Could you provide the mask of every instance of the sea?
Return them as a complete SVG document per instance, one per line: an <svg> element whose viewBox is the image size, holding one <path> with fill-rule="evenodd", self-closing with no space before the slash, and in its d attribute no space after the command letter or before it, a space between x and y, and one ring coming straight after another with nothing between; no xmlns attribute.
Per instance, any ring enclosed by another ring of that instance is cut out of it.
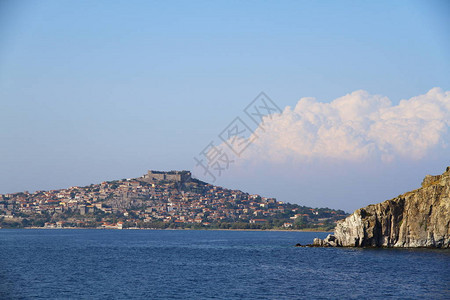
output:
<svg viewBox="0 0 450 300"><path fill-rule="evenodd" d="M446 250L415 249L301 248L294 245L311 243L314 237L324 238L327 234L318 232L260 231L168 230L17 229L0 229L0 299L314 299L351 299L355 298L386 299L450 299L450 252Z"/></svg>

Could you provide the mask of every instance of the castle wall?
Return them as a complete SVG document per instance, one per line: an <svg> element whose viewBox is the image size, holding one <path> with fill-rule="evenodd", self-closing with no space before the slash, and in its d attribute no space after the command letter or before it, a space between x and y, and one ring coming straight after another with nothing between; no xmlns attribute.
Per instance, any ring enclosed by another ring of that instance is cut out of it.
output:
<svg viewBox="0 0 450 300"><path fill-rule="evenodd" d="M191 178L191 173L188 171L171 171L167 172L155 171L149 170L148 173L143 176L142 179L147 182L153 183L159 181L165 181L184 182L189 181Z"/></svg>

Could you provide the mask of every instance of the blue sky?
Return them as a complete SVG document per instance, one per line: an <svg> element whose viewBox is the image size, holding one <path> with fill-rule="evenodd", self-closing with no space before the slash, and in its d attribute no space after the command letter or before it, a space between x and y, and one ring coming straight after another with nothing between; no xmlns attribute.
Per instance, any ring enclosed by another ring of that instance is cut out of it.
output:
<svg viewBox="0 0 450 300"><path fill-rule="evenodd" d="M83 185L113 179L139 176L149 169L192 169L194 156L228 124L259 92L264 91L282 108L295 105L302 97L315 97L319 102L330 103L335 99L358 90L388 97L395 106L401 100L425 94L434 87L450 91L450 4L442 1L246 1L1 1L0 13L0 193ZM268 185L259 171L250 179L236 171L219 183L256 193L266 193L286 201L354 209L366 202L343 195L339 201L305 187L288 191L279 184ZM383 182L386 171L396 175L395 186L376 195L382 197L396 196L403 188L416 187L418 179L412 183L412 176L398 177L414 165L414 178L433 172L441 172L449 161L445 152L435 150L432 163L423 157L412 161L392 162L376 172L360 169L358 178ZM320 173L307 168L301 172L291 169L292 185L305 176L320 180ZM285 167L271 165L272 170L281 172Z"/></svg>

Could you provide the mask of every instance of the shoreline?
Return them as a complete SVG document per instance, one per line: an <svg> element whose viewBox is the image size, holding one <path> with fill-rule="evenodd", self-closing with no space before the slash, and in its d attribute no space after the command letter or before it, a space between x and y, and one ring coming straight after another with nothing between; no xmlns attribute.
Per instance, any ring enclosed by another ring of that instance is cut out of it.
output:
<svg viewBox="0 0 450 300"><path fill-rule="evenodd" d="M81 229L90 230L164 230L173 231L177 230L178 231L258 231L256 232L262 231L285 232L312 232L329 233L333 233L333 231L328 231L316 229L295 229L291 230L273 229L216 229L210 228L212 229L207 229L175 228L127 228L120 229L112 228L91 228L69 227L57 228L35 227L26 227L22 228L0 228L0 230L5 229L10 229L17 230L15 229L21 230L19 229L30 230L40 229L51 230L83 230Z"/></svg>

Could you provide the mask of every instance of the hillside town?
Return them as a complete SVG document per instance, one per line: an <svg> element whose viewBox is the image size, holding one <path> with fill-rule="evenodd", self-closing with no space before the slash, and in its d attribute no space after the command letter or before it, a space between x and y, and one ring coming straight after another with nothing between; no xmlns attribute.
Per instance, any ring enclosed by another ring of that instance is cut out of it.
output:
<svg viewBox="0 0 450 300"><path fill-rule="evenodd" d="M239 190L231 190L209 184L193 178L189 171L171 171L167 172L149 171L143 177L104 182L83 187L73 187L57 190L13 193L0 195L0 228L42 227L47 228L103 228L107 229L144 228L161 229L166 228L219 229L321 229L326 230L334 227L336 221L347 216L344 211L325 208L311 208L279 201L258 195L245 193Z"/></svg>

